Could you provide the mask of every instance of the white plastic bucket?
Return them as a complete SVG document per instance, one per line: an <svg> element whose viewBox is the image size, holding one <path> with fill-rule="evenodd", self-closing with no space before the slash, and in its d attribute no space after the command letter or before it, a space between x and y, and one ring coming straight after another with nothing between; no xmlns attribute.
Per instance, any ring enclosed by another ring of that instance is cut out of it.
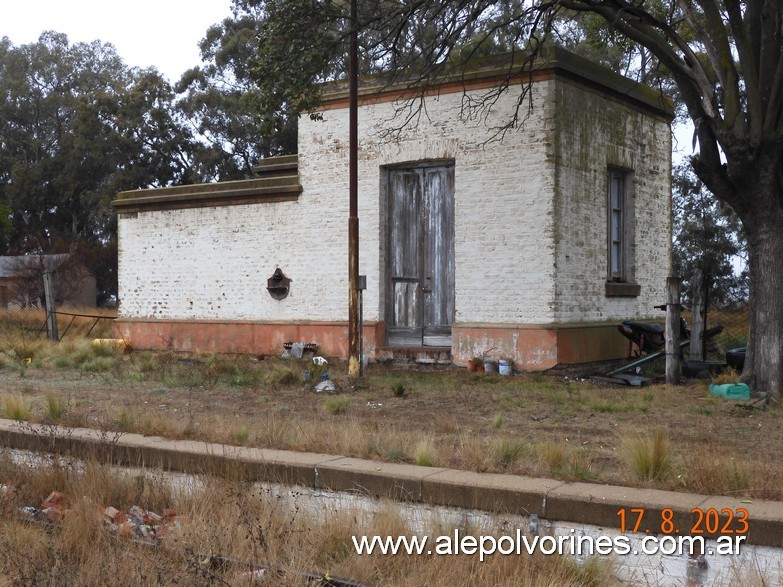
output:
<svg viewBox="0 0 783 587"><path fill-rule="evenodd" d="M512 375L512 369L511 362L507 360L500 360L498 365L499 375Z"/></svg>

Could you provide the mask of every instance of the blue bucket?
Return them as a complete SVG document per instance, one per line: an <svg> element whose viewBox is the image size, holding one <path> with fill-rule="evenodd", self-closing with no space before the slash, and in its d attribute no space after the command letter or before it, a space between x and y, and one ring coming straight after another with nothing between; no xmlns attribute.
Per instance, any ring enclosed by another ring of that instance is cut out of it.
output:
<svg viewBox="0 0 783 587"><path fill-rule="evenodd" d="M500 360L498 366L498 370L500 375L512 375L512 366L511 361L505 360Z"/></svg>

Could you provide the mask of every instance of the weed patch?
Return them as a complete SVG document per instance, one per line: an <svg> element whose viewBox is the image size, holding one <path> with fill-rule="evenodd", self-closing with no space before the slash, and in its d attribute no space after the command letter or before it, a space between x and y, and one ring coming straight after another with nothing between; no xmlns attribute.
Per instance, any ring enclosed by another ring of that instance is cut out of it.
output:
<svg viewBox="0 0 783 587"><path fill-rule="evenodd" d="M334 397L332 398L327 398L323 404L325 410L332 415L338 415L345 414L348 410L350 406L350 399L343 397Z"/></svg>

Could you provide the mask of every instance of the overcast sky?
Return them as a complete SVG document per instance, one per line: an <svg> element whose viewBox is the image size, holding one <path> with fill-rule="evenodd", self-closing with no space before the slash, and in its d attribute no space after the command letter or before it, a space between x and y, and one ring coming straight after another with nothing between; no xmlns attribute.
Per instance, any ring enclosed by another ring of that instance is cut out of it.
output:
<svg viewBox="0 0 783 587"><path fill-rule="evenodd" d="M210 25L220 22L231 13L231 0L136 0L129 2L106 0L0 0L0 37L7 36L16 46L36 41L43 30L53 30L67 34L70 42L89 42L97 39L114 44L118 53L128 65L144 67L154 66L174 83L186 69L201 64L197 45Z"/></svg>

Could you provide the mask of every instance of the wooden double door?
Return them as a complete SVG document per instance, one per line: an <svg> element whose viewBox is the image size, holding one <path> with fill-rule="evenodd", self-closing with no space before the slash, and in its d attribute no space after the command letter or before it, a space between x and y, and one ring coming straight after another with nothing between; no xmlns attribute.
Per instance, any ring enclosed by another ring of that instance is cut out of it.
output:
<svg viewBox="0 0 783 587"><path fill-rule="evenodd" d="M455 310L454 207L454 164L390 170L389 175L388 195L387 290L386 308L387 340L390 345L409 346L451 346L451 333Z"/></svg>

